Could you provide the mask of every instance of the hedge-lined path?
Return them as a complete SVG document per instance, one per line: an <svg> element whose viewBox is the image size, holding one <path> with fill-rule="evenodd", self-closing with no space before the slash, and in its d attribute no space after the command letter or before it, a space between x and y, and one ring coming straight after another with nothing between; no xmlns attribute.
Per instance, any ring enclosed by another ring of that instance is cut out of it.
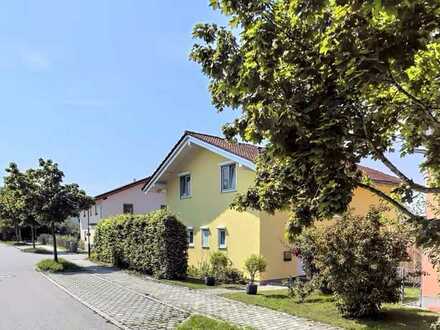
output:
<svg viewBox="0 0 440 330"><path fill-rule="evenodd" d="M336 328L320 323L276 311L231 300L214 294L209 290L190 289L185 287L161 283L146 276L142 277L123 271L99 266L88 261L69 257L69 259L86 268L87 272L68 275L64 274L48 275L56 282L93 307L107 314L130 329L156 329L172 327L185 318L188 314L195 313L205 315L224 320L231 323L251 327L255 329L286 329L293 330L316 329L320 330Z"/></svg>

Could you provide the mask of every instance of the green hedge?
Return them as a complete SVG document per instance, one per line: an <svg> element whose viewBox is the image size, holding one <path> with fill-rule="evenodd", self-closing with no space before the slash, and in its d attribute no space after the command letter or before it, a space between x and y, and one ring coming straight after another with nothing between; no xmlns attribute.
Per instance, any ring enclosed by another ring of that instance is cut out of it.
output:
<svg viewBox="0 0 440 330"><path fill-rule="evenodd" d="M165 210L159 210L143 215L120 215L103 220L96 226L95 241L95 251L97 260L115 265L122 268L127 268L151 274L158 278L175 279L180 279L186 276L187 269L188 249L186 233L186 227Z"/></svg>

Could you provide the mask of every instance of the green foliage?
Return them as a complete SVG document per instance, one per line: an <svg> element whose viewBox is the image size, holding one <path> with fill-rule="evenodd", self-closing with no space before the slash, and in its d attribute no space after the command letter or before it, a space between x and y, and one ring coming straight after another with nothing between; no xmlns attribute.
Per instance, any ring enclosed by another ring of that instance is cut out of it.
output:
<svg viewBox="0 0 440 330"><path fill-rule="evenodd" d="M299 303L304 303L305 299L315 290L313 283L310 281L303 281L299 279L294 279L296 280L289 279L288 288L288 293L289 297L296 297Z"/></svg>
<svg viewBox="0 0 440 330"><path fill-rule="evenodd" d="M253 283L257 274L265 271L267 264L266 260L261 256L256 255L254 254L247 258L245 262L245 267L250 277L250 282Z"/></svg>
<svg viewBox="0 0 440 330"><path fill-rule="evenodd" d="M81 270L81 267L75 264L60 258L58 262L51 259L44 259L38 262L36 266L37 270L41 271L57 273L58 272L68 272Z"/></svg>
<svg viewBox="0 0 440 330"><path fill-rule="evenodd" d="M400 198L384 197L415 223L419 224L419 243L427 245L437 244L436 234L440 221L429 222L404 206L414 198L413 191L440 193L440 68L440 2L436 0L391 1L257 0L212 0L211 6L229 18L230 27L221 27L214 24L197 24L192 31L197 43L193 47L190 58L199 64L210 80L209 88L214 106L220 111L229 108L241 110L241 116L224 128L225 136L231 140L238 138L257 144L264 142L265 146L257 162L257 173L255 184L244 194L238 196L233 206L239 209L250 208L272 212L279 209L288 209L292 212L288 230L293 237L316 219L324 219L346 211L356 187L363 187L380 196L380 192L365 179L356 165L363 159L369 157L382 162L404 182L396 191ZM385 156L386 152L393 151L399 138L403 142L397 145L402 156L415 153L418 148L426 148L426 156L421 166L433 175L429 188L419 185L399 171Z"/></svg>
<svg viewBox="0 0 440 330"><path fill-rule="evenodd" d="M315 275L324 280L337 298L337 307L344 316L357 318L376 315L384 302L390 303L398 302L401 284L401 280L398 275L398 269L399 263L408 259L407 250L409 242L405 236L399 233L391 226L387 226L387 221L378 210L373 209L364 217L354 216L348 213L343 216L340 220L332 222L306 230L302 235L312 237L314 256L313 264L317 271ZM303 247L299 246L300 252Z"/></svg>
<svg viewBox="0 0 440 330"><path fill-rule="evenodd" d="M227 256L223 253L219 251L218 251L211 254L210 255L210 265L212 269L212 271L215 277L220 280L224 279L226 270L231 263Z"/></svg>
<svg viewBox="0 0 440 330"><path fill-rule="evenodd" d="M186 227L165 210L159 210L143 215L121 215L106 219L97 224L95 236L95 251L97 259L102 262L110 263L123 268L127 268L151 274L158 278L173 279L180 279L186 277L188 255L187 248Z"/></svg>
<svg viewBox="0 0 440 330"><path fill-rule="evenodd" d="M177 327L177 330L208 330L206 329L213 330L238 330L243 328L231 325L223 321L217 320L207 317L199 315L194 315Z"/></svg>

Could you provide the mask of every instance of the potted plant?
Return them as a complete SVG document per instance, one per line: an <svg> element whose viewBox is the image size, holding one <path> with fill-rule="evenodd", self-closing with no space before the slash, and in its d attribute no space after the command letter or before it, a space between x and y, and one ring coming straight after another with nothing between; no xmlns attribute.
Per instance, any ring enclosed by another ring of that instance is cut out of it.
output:
<svg viewBox="0 0 440 330"><path fill-rule="evenodd" d="M258 285L254 283L255 279L255 276L259 273L264 272L267 266L267 262L265 260L262 256L255 255L251 255L246 261L245 263L245 267L250 277L250 282L247 284L246 289L246 293L255 295L257 292Z"/></svg>
<svg viewBox="0 0 440 330"><path fill-rule="evenodd" d="M200 264L200 272L203 277L205 285L210 286L214 286L216 281L213 271L212 267L211 266L208 262L204 261Z"/></svg>

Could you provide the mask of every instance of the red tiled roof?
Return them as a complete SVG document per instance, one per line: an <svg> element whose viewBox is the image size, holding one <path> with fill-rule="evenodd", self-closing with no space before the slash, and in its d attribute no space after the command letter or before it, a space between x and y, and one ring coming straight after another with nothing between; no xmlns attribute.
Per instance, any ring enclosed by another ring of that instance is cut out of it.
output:
<svg viewBox="0 0 440 330"><path fill-rule="evenodd" d="M210 144L220 148L233 154L251 161L255 162L257 157L263 148L255 145L244 143L240 143L234 144L229 142L224 138L216 136L205 134L189 131L185 131L185 136L189 135ZM386 183L399 184L401 180L394 176L389 175L374 169L360 165L357 167L371 179L377 182L382 183Z"/></svg>
<svg viewBox="0 0 440 330"><path fill-rule="evenodd" d="M190 131L186 131L185 134L189 135L220 148L233 154L251 161L255 162L257 157L262 149L262 148L255 145L244 143L236 143L236 144L228 142L225 138L223 138L211 135L194 132Z"/></svg>
<svg viewBox="0 0 440 330"><path fill-rule="evenodd" d="M146 177L146 178L141 179L119 187L109 191L96 196L95 195L95 200L104 199L105 199L110 196L120 192L131 188L136 186L137 185L142 184L144 187L146 183L147 184L150 179L150 177Z"/></svg>

